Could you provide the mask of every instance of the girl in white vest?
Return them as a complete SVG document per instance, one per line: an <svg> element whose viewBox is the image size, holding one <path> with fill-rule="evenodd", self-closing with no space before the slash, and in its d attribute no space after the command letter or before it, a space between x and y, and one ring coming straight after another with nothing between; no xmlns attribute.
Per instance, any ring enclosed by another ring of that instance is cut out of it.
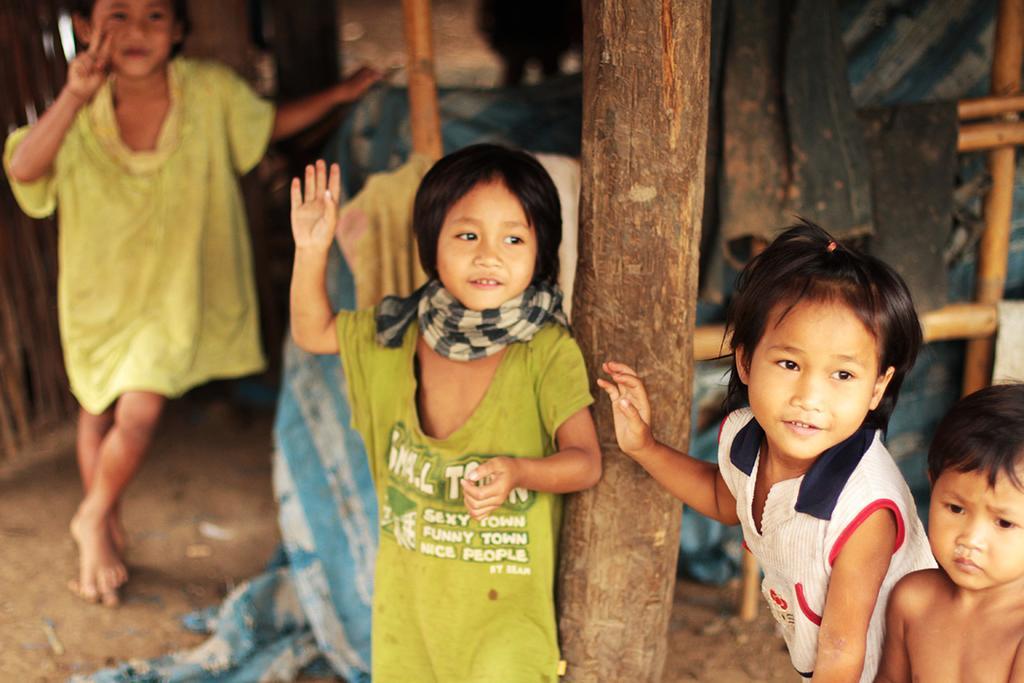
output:
<svg viewBox="0 0 1024 683"><path fill-rule="evenodd" d="M821 228L806 222L784 232L741 272L727 317L733 361L728 402L733 409L721 426L717 464L700 461L656 441L652 433L651 406L638 372L618 361L603 364L612 381L597 380L612 401L618 445L685 504L722 523L743 525L744 544L764 569L762 592L785 637L794 667L803 677L832 681L872 681L878 668L884 636L886 599L895 582L908 573L935 565L909 489L881 439L904 376L912 366L922 341L920 326L905 282L885 263L840 244Z"/></svg>

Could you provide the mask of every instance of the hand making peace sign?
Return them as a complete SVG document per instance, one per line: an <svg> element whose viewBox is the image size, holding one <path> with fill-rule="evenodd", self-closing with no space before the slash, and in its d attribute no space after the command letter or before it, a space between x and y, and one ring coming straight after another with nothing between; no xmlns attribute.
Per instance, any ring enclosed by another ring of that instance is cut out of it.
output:
<svg viewBox="0 0 1024 683"><path fill-rule="evenodd" d="M85 102L89 102L106 80L109 72L112 34L101 26L95 33L87 51L79 54L68 64L67 81L66 87L70 93Z"/></svg>

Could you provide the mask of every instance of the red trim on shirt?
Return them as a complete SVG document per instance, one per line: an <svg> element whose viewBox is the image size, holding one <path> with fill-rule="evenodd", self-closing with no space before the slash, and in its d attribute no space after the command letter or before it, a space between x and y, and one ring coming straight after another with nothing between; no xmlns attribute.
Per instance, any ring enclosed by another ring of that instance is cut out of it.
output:
<svg viewBox="0 0 1024 683"><path fill-rule="evenodd" d="M897 526L897 533L894 547L892 553L896 553L902 545L905 539L905 527L902 515L896 503L890 499L878 499L867 505L850 523L841 533L830 551L828 560L831 567L845 544L861 524L872 514L880 509L888 509L893 512Z"/></svg>
<svg viewBox="0 0 1024 683"><path fill-rule="evenodd" d="M795 590L797 602L801 610L806 618L816 625L820 627L822 619L820 615L816 614L809 606L804 595L803 587L801 583L797 583L795 586Z"/></svg>
<svg viewBox="0 0 1024 683"><path fill-rule="evenodd" d="M741 547L746 551L751 554L753 554L750 548L747 544L745 540L744 539L741 543Z"/></svg>
<svg viewBox="0 0 1024 683"><path fill-rule="evenodd" d="M720 443L722 431L723 431L725 424L728 419L728 414L722 421L720 424L718 432L717 441Z"/></svg>

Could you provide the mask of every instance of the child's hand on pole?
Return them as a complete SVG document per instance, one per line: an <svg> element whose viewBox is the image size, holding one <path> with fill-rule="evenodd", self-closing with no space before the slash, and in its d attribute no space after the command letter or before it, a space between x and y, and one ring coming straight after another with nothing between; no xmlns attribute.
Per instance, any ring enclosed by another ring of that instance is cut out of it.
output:
<svg viewBox="0 0 1024 683"><path fill-rule="evenodd" d="M384 74L375 68L367 66L363 66L341 82L338 86L338 99L340 103L344 103L353 102L357 100L364 94L375 84L383 78Z"/></svg>
<svg viewBox="0 0 1024 683"><path fill-rule="evenodd" d="M478 520L483 519L503 504L516 484L518 466L515 458L501 456L490 459L465 476L463 486L464 502L472 518Z"/></svg>
<svg viewBox="0 0 1024 683"><path fill-rule="evenodd" d="M83 103L90 101L106 80L109 72L112 34L100 27L96 33L87 51L76 56L68 65L66 89Z"/></svg>
<svg viewBox="0 0 1024 683"><path fill-rule="evenodd" d="M602 370L610 376L611 382L598 378L597 383L607 394L612 403L614 424L617 442L624 453L631 455L653 445L654 439L650 428L651 414L649 400L644 386L634 370L621 363L610 361L602 364Z"/></svg>
<svg viewBox="0 0 1024 683"><path fill-rule="evenodd" d="M306 165L304 191L299 178L294 178L291 187L291 219L293 235L297 249L309 249L326 252L334 238L337 219L337 198L340 194L340 169L337 163L331 165L329 179L327 174L326 163L322 160L318 160L315 165Z"/></svg>

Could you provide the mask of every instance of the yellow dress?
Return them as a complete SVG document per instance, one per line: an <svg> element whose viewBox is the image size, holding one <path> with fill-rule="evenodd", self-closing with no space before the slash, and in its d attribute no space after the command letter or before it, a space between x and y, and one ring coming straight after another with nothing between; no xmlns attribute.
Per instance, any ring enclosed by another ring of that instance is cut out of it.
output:
<svg viewBox="0 0 1024 683"><path fill-rule="evenodd" d="M59 207L59 262L58 307L64 358L73 394L87 411L98 415L127 390L146 390L173 398L208 379L240 376L260 371L266 365L259 340L258 306L252 269L250 241L237 177L255 166L265 153L274 121L274 106L258 97L245 82L223 65L177 58L168 65L171 105L154 151L133 152L120 140L109 81L78 115L67 134L50 175L28 184L9 180L18 203L30 217L46 217ZM28 129L22 127L8 137L3 156L5 170Z"/></svg>

